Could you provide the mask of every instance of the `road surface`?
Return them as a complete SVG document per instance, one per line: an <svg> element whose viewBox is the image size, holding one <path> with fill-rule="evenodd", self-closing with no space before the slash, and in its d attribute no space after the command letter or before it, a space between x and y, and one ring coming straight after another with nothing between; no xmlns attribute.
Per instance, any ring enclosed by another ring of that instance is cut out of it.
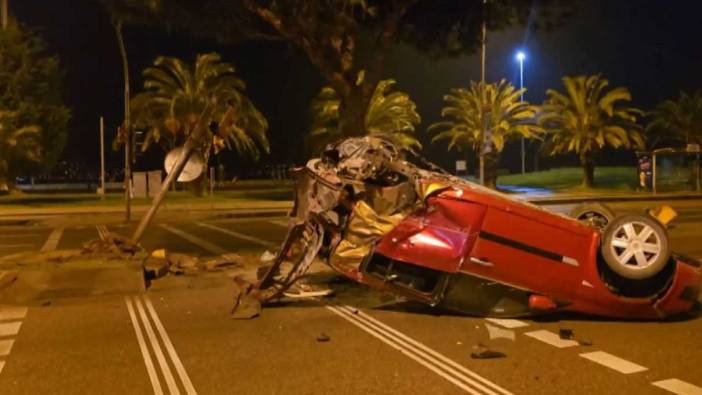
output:
<svg viewBox="0 0 702 395"><path fill-rule="evenodd" d="M221 273L170 277L156 281L146 294L101 296L59 299L36 306L0 306L0 394L371 394L702 394L702 318L665 322L631 322L559 315L548 320L497 320L441 314L416 304L396 303L394 298L336 279L337 295L329 304L313 301L283 303L265 309L259 318L247 321L230 319L233 291L231 279ZM232 218L224 213L212 213L162 218L145 234L144 247L208 257L226 252L255 255L274 250L285 234L285 217ZM0 256L28 250L74 249L108 231L129 235L135 224L123 224L116 215L0 220ZM702 259L702 205L696 201L673 203L681 215L670 232L674 250ZM499 359L471 359L470 354L480 342L507 356ZM619 212L641 212L647 203L611 205ZM570 329L582 343L561 340L557 335L560 329ZM487 328L508 330L506 338L489 340ZM570 206L552 206L555 211L567 212ZM329 341L318 341L323 333Z"/></svg>

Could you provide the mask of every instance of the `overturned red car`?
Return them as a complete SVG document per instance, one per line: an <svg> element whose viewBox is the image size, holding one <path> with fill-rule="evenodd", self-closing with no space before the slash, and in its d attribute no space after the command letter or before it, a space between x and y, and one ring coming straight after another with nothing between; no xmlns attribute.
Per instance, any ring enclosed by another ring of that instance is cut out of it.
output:
<svg viewBox="0 0 702 395"><path fill-rule="evenodd" d="M307 166L296 170L296 201L288 234L272 265L264 271L258 283L247 287L237 299L237 305L266 302L278 298L303 275L314 259L322 259L335 270L358 282L459 313L490 316L509 317L565 311L632 319L659 319L690 311L696 306L702 280L701 261L672 253L664 224L650 214L613 216L602 206L589 206L577 213L577 219L557 214L450 175L410 152L403 151L389 139L378 137L351 138L328 147L321 157L310 161Z"/></svg>

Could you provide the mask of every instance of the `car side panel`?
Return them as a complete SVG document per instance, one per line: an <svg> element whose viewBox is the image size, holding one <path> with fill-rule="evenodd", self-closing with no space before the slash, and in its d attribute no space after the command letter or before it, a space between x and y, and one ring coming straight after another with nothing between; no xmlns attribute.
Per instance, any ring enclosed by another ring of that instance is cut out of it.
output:
<svg viewBox="0 0 702 395"><path fill-rule="evenodd" d="M591 254L592 233L588 236L580 232L572 232L511 212L488 206L482 226L470 255L472 259L465 262L462 269L467 272L546 295L554 298L569 299L573 297L573 290L583 276L583 268L594 264L595 257Z"/></svg>

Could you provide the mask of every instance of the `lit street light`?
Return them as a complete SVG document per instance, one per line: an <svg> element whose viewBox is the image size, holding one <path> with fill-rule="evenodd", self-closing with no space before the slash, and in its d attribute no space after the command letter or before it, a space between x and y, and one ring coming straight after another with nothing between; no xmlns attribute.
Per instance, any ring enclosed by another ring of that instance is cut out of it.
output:
<svg viewBox="0 0 702 395"><path fill-rule="evenodd" d="M526 57L525 53L522 51L518 51L515 58L519 61L520 75L520 90L523 89L524 84L523 83L523 69L524 61ZM523 175L525 172L525 139L522 135L521 142L521 171ZM524 99L524 92L522 92L520 99L522 102Z"/></svg>

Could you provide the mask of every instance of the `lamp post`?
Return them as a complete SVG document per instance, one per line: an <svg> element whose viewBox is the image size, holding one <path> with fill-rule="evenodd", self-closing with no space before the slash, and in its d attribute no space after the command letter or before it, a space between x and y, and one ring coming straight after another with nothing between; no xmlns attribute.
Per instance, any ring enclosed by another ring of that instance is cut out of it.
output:
<svg viewBox="0 0 702 395"><path fill-rule="evenodd" d="M524 86L523 75L523 71L524 61L526 57L525 53L522 51L518 51L515 58L519 61L520 77L520 90L522 90ZM522 135L521 142L521 173L525 175L525 139ZM520 97L520 101L524 101L524 93L523 90Z"/></svg>

